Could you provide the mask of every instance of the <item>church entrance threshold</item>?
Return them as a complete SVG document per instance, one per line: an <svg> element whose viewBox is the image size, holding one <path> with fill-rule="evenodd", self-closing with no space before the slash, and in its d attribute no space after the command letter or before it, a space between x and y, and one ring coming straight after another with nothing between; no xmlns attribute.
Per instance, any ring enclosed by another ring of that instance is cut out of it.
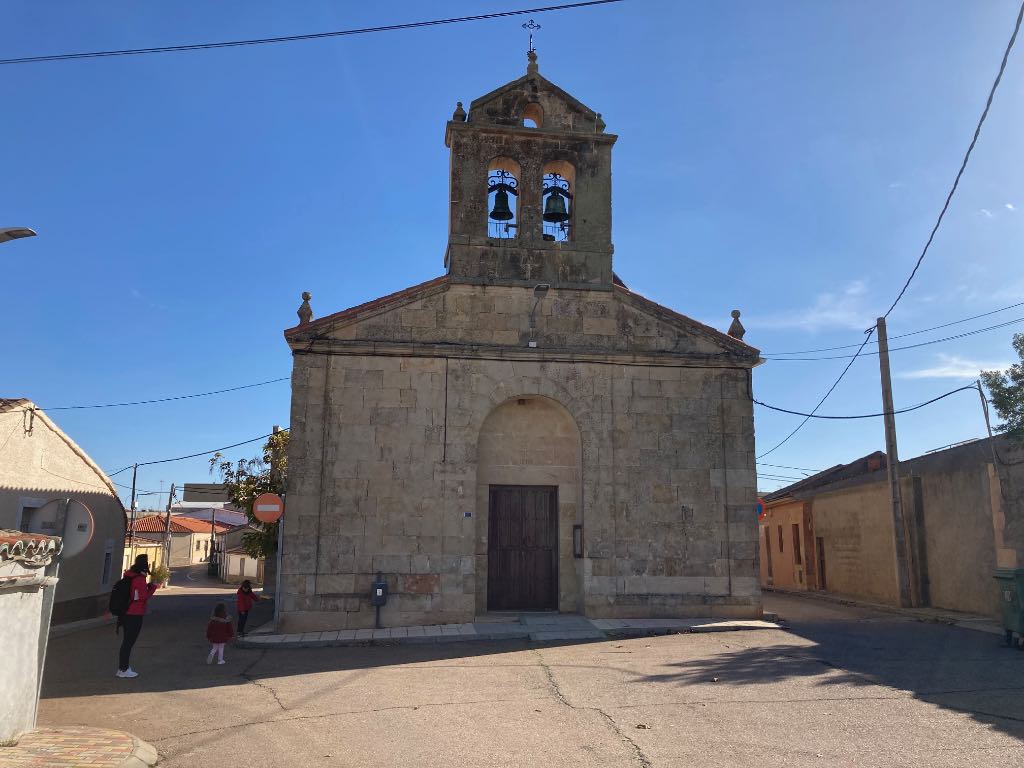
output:
<svg viewBox="0 0 1024 768"><path fill-rule="evenodd" d="M557 488L553 486L524 486L490 485L489 492L487 605L489 611L557 611L558 558L557 539Z"/></svg>

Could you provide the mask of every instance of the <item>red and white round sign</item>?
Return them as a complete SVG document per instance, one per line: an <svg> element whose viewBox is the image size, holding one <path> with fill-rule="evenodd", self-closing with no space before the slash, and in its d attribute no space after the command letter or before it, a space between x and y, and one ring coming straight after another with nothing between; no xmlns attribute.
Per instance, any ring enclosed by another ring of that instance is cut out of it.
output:
<svg viewBox="0 0 1024 768"><path fill-rule="evenodd" d="M253 513L256 518L262 522L267 523L273 523L280 519L284 510L284 503L279 495L271 493L264 493L256 498L253 505Z"/></svg>

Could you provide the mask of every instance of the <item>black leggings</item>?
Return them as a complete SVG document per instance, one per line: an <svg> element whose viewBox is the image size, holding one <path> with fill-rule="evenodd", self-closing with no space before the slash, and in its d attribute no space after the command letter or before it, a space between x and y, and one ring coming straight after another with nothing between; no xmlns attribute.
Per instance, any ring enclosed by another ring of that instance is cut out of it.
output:
<svg viewBox="0 0 1024 768"><path fill-rule="evenodd" d="M238 634L242 634L245 628L248 616L248 612L239 612L238 617Z"/></svg>
<svg viewBox="0 0 1024 768"><path fill-rule="evenodd" d="M138 615L123 615L120 620L123 636L119 654L119 671L126 671L130 666L130 658L132 649L140 633L144 616Z"/></svg>

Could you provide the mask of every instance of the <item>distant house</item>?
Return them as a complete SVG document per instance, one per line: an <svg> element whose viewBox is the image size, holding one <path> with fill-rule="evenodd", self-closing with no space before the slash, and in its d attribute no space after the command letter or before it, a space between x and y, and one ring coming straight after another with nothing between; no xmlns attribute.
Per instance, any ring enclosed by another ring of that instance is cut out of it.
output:
<svg viewBox="0 0 1024 768"><path fill-rule="evenodd" d="M41 410L28 399L0 399L0 528L66 538L87 529L67 530L66 510L70 508L69 499L89 509L94 523L88 543L82 551L74 556L62 555L59 560L60 580L56 589L53 622L60 623L96 617L105 613L110 589L119 576L117 569L121 562L126 519L125 512L114 485L101 468Z"/></svg>
<svg viewBox="0 0 1024 768"><path fill-rule="evenodd" d="M1000 610L999 594L993 575L995 568L1024 566L1024 450L1004 437L969 442L900 462L899 469L914 604L984 615L997 615ZM886 604L899 605L894 532L885 453L879 452L836 466L764 496L765 510L759 525L760 574L762 586L781 589L823 591Z"/></svg>
<svg viewBox="0 0 1024 768"><path fill-rule="evenodd" d="M218 549L221 554L219 562L219 575L222 581L229 583L239 583L244 580L249 579L255 584L263 584L265 576L265 558L254 558L246 552L242 545L243 536L247 533L257 530L248 524L233 528L218 536Z"/></svg>
<svg viewBox="0 0 1024 768"><path fill-rule="evenodd" d="M214 534L221 534L231 527L216 523L211 531L211 523L180 516L171 516L168 522L166 515L152 514L137 519L129 525L133 541L136 537L150 541L164 542L169 523L171 540L170 553L170 567L178 567L205 562L209 560Z"/></svg>
<svg viewBox="0 0 1024 768"><path fill-rule="evenodd" d="M248 518L245 513L237 509L228 502L196 502L184 501L174 503L171 508L171 516L181 516L209 522L211 519L228 526L244 525L248 523Z"/></svg>

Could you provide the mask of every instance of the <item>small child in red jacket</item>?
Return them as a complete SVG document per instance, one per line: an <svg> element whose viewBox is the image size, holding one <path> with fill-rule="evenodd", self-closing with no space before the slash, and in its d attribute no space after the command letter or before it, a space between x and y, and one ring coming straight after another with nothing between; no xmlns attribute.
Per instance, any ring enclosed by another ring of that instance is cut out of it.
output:
<svg viewBox="0 0 1024 768"><path fill-rule="evenodd" d="M233 639L234 635L231 620L228 616L225 604L222 602L217 604L206 629L206 635L212 646L205 663L211 664L215 655L218 659L218 664L225 664L224 655L225 644Z"/></svg>

